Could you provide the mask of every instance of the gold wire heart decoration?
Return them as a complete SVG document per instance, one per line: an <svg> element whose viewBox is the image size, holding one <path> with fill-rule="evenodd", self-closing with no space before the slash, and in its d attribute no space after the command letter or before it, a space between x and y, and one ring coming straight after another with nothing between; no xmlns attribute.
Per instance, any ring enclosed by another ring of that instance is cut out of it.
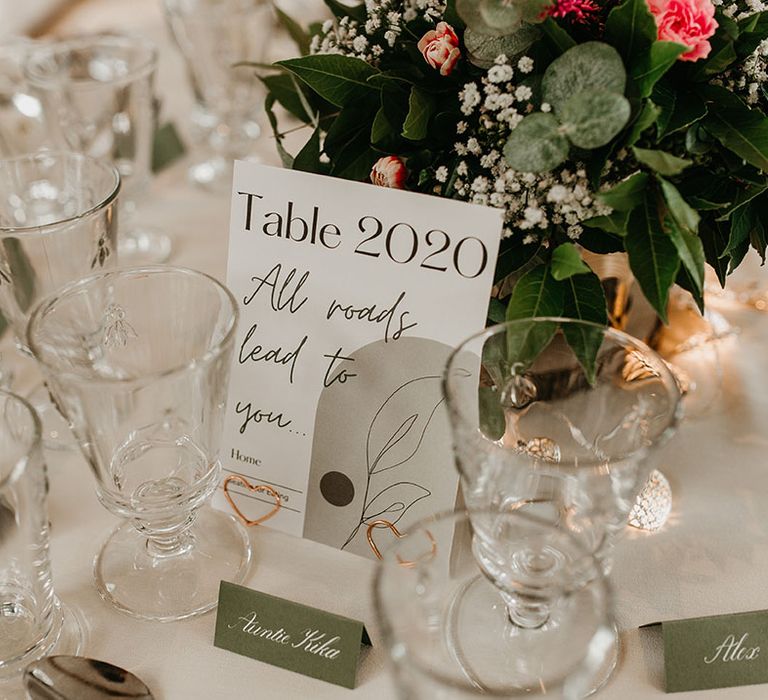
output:
<svg viewBox="0 0 768 700"><path fill-rule="evenodd" d="M370 522L366 532L367 541L377 559L381 560L382 556L373 538L373 531L376 529L389 529L398 540L407 536L399 531L393 522L381 519ZM414 568L417 564L431 560L436 555L437 549L437 544L431 532L427 530L426 534L430 542L431 550L415 560L404 560L397 554L397 558L399 565L406 568Z"/></svg>
<svg viewBox="0 0 768 700"><path fill-rule="evenodd" d="M223 489L225 497L231 507L239 519L248 527L261 524L276 515L281 506L281 499L279 493L271 486L264 484L252 485L245 477L235 474L227 476L223 483ZM265 515L255 520L251 520L247 518L233 500L232 496L229 492L229 486L233 483L238 483L249 491L259 493L265 493L273 497L275 501L273 508Z"/></svg>

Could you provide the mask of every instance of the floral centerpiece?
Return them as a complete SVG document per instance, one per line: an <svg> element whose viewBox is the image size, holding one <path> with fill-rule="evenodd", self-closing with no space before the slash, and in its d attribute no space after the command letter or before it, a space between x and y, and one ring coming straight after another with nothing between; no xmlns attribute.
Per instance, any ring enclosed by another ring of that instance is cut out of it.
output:
<svg viewBox="0 0 768 700"><path fill-rule="evenodd" d="M599 280L582 258L583 249L599 254L624 251L645 296L664 321L670 287L679 283L703 307L705 262L713 267L722 285L752 246L765 258L768 205L768 92L768 6L761 0L467 0L369 0L356 6L325 0L334 17L305 31L284 13L278 12L305 55L274 64L278 72L260 76L268 88L267 108L285 166L503 208L505 222L489 319L560 315L607 323L605 297ZM286 152L274 109L276 102L313 130L305 146L293 156Z"/></svg>

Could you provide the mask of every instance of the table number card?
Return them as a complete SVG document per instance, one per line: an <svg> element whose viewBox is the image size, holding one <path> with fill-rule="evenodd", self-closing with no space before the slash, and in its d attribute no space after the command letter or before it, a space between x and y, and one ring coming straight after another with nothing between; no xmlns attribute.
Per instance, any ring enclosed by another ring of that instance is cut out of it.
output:
<svg viewBox="0 0 768 700"><path fill-rule="evenodd" d="M283 506L268 526L371 557L365 537L366 523L381 517L405 527L419 517L454 506L458 481L450 446L449 429L440 390L442 370L452 347L484 326L503 216L496 209L304 173L240 162L235 163L227 281L241 309L221 455L225 473L239 473L255 484L269 484L279 492ZM267 496L237 488L230 489L246 508L267 510L272 504Z"/></svg>

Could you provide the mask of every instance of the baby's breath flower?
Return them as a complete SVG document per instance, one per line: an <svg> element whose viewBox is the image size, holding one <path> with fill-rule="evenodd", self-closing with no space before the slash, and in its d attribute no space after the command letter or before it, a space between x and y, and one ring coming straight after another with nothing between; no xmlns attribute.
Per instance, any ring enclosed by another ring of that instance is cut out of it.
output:
<svg viewBox="0 0 768 700"><path fill-rule="evenodd" d="M529 73L533 71L534 65L534 60L527 56L524 56L519 59L517 66L519 70L523 73Z"/></svg>

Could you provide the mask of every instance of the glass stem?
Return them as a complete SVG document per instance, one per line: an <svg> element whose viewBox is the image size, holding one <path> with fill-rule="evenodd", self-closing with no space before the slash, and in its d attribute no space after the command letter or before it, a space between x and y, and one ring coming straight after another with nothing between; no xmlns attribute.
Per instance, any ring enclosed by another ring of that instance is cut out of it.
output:
<svg viewBox="0 0 768 700"><path fill-rule="evenodd" d="M550 601L539 598L526 600L525 597L501 592L502 599L504 600L510 622L516 626L525 629L536 629L541 627L549 620L550 614Z"/></svg>
<svg viewBox="0 0 768 700"><path fill-rule="evenodd" d="M146 539L146 547L150 556L161 558L178 556L188 552L194 547L194 535L189 531L195 519L195 513L193 512L178 518L151 521L139 519L134 519L133 524Z"/></svg>

